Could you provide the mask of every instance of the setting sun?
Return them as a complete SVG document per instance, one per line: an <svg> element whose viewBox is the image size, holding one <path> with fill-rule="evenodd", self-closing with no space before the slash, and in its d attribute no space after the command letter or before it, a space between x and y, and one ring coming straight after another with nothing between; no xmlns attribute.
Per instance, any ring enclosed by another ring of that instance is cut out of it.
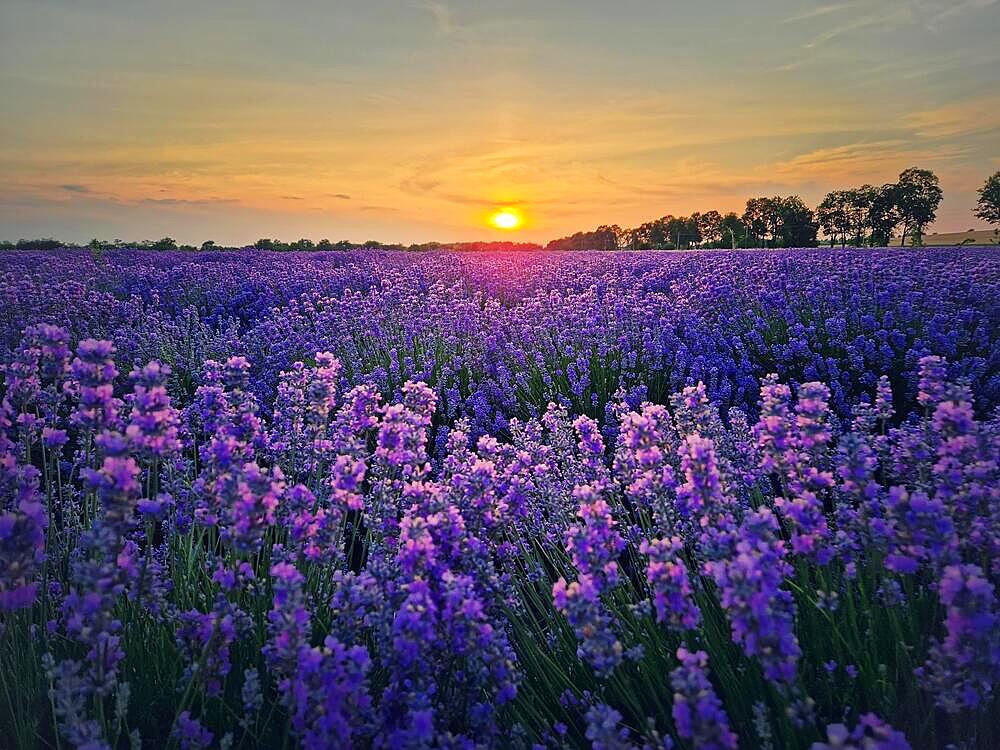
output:
<svg viewBox="0 0 1000 750"><path fill-rule="evenodd" d="M512 230L517 228L521 225L522 221L521 217L517 214L508 210L502 210L492 215L490 221L495 227L506 230Z"/></svg>

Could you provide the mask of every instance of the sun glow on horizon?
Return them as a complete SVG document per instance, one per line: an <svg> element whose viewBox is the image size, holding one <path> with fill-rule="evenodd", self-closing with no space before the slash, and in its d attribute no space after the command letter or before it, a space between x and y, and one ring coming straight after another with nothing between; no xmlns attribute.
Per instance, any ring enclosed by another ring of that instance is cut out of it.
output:
<svg viewBox="0 0 1000 750"><path fill-rule="evenodd" d="M494 213L490 218L490 223L495 227L504 230L513 230L518 228L522 225L523 221L519 214L509 209L503 209Z"/></svg>

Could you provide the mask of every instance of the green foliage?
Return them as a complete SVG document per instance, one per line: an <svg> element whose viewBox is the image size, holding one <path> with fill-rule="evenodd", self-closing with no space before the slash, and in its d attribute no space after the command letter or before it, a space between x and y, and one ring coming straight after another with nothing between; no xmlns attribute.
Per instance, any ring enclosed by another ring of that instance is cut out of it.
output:
<svg viewBox="0 0 1000 750"><path fill-rule="evenodd" d="M922 244L923 228L934 221L937 209L943 196L937 176L929 170L912 167L901 172L897 183L896 202L903 224L903 237L912 229L918 242Z"/></svg>
<svg viewBox="0 0 1000 750"><path fill-rule="evenodd" d="M992 225L1000 225L1000 169L986 180L978 192L978 199L977 206L973 212L975 216Z"/></svg>

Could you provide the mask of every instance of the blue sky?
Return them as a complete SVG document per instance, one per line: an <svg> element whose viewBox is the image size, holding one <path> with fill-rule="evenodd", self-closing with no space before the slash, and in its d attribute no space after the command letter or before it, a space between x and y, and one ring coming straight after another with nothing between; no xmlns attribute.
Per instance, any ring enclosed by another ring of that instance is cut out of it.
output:
<svg viewBox="0 0 1000 750"><path fill-rule="evenodd" d="M505 237L542 240L602 223L633 225L652 217L710 209L739 210L749 194L799 193L811 204L832 188L890 181L908 165L926 166L939 173L946 195L935 230L946 231L978 226L970 213L976 189L1000 164L1000 4L993 0L871 0L827 3L778 1L443 2L255 2L5 0L0 7L0 95L6 115L0 122L0 238L52 235L66 239L174 237L182 241L248 242L263 236L399 241L452 240L494 237L485 220L497 207L516 206L527 219L523 231Z"/></svg>

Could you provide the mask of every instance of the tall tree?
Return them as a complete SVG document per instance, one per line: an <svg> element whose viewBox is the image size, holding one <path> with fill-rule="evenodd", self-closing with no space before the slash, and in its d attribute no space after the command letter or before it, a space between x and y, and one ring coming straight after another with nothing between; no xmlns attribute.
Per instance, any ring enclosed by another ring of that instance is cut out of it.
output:
<svg viewBox="0 0 1000 750"><path fill-rule="evenodd" d="M713 209L700 214L693 214L692 217L696 222L701 241L706 241L710 243L717 243L722 237L722 225L723 217L719 212Z"/></svg>
<svg viewBox="0 0 1000 750"><path fill-rule="evenodd" d="M829 192L817 207L815 219L825 235L831 239L831 246L839 239L842 246L846 245L846 239L849 227L847 191L838 190Z"/></svg>
<svg viewBox="0 0 1000 750"><path fill-rule="evenodd" d="M810 247L816 244L817 227L812 210L808 208L799 196L789 196L785 198L773 198L776 203L776 219L773 230L774 235L779 238L783 247Z"/></svg>
<svg viewBox="0 0 1000 750"><path fill-rule="evenodd" d="M728 244L733 249L743 245L746 235L746 227L735 212L730 212L721 218L720 227L720 234L722 238L722 244Z"/></svg>
<svg viewBox="0 0 1000 750"><path fill-rule="evenodd" d="M768 238L776 221L776 207L773 199L765 197L748 198L742 218L742 222L746 228L749 235L754 238L755 245L762 242L766 248Z"/></svg>
<svg viewBox="0 0 1000 750"><path fill-rule="evenodd" d="M849 230L853 244L862 245L867 243L870 227L870 210L875 194L875 189L871 185L865 184L858 188L854 188L846 191L847 197L846 207Z"/></svg>
<svg viewBox="0 0 1000 750"><path fill-rule="evenodd" d="M610 228L615 232L616 240L616 247L620 250L632 249L631 246L631 231L616 224Z"/></svg>
<svg viewBox="0 0 1000 750"><path fill-rule="evenodd" d="M936 211L943 197L937 176L929 170L912 167L900 173L898 183L897 203L902 219L902 228L901 247L909 230L913 231L917 244L921 243L924 228L936 219Z"/></svg>
<svg viewBox="0 0 1000 750"><path fill-rule="evenodd" d="M594 231L594 249L605 251L613 251L618 249L618 235L616 231L617 227L605 225L601 225Z"/></svg>
<svg viewBox="0 0 1000 750"><path fill-rule="evenodd" d="M979 196L977 206L973 211L974 215L992 225L1000 225L1000 170L986 179L983 186L978 192Z"/></svg>
<svg viewBox="0 0 1000 750"><path fill-rule="evenodd" d="M871 241L873 246L887 246L893 234L902 222L902 218L898 200L899 186L894 183L887 183L873 190L872 200L869 210L869 224L872 229Z"/></svg>
<svg viewBox="0 0 1000 750"><path fill-rule="evenodd" d="M670 245L677 249L689 246L693 243L700 241L700 235L696 219L689 217L678 217L670 216L664 218L664 230Z"/></svg>

